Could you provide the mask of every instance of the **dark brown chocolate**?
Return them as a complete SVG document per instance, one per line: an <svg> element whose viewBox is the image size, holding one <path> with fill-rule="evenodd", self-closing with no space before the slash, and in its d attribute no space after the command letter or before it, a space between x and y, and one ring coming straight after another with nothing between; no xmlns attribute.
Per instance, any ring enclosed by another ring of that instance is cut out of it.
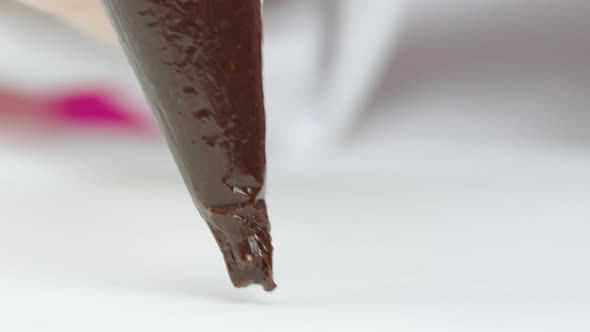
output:
<svg viewBox="0 0 590 332"><path fill-rule="evenodd" d="M270 228L264 196L266 158L265 153L265 119L263 97L261 61L262 26L260 0L103 0L105 8L117 31L122 45L141 83L200 214L207 222L224 256L231 280L237 288L254 283L261 284L268 292L276 287L272 274L272 250Z"/></svg>

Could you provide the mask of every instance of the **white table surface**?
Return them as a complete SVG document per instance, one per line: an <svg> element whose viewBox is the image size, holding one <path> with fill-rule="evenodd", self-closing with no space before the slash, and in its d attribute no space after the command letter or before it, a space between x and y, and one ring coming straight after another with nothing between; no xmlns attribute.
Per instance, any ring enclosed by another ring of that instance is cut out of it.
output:
<svg viewBox="0 0 590 332"><path fill-rule="evenodd" d="M0 329L4 331L38 330L43 331L178 331L243 329L284 331L315 330L323 327L375 331L460 331L487 330L582 331L589 326L590 293L588 264L590 219L588 158L578 153L499 149L475 150L446 148L439 142L419 143L420 150L401 144L335 153L312 172L301 170L270 173L269 200L275 246L277 291L269 294L256 287L237 291L230 286L220 254L205 224L199 219L163 146L99 143L63 144L50 153L3 149L0 227ZM379 157L377 152L389 151L391 158ZM134 158L123 157L133 150Z"/></svg>

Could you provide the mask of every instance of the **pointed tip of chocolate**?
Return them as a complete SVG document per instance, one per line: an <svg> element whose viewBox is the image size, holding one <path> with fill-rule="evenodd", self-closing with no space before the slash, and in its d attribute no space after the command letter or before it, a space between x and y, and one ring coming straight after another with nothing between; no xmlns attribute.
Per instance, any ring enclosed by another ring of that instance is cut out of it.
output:
<svg viewBox="0 0 590 332"><path fill-rule="evenodd" d="M254 204L227 209L213 209L207 219L224 257L229 275L234 286L239 288L246 287L252 284L259 284L267 291L271 291L276 288L273 278L273 250L266 207L263 201L259 201Z"/></svg>
<svg viewBox="0 0 590 332"><path fill-rule="evenodd" d="M246 258L242 260L234 260L230 257L226 257L226 263L230 278L234 286L238 288L243 288L255 284L261 285L265 291L269 292L277 288L273 278L272 261L271 253L267 252L262 255L259 251L258 255L242 254L237 256Z"/></svg>
<svg viewBox="0 0 590 332"><path fill-rule="evenodd" d="M266 292L270 292L274 290L277 286L272 277L272 276L261 280L249 279L244 278L244 275L230 272L231 277L233 285L237 288L244 288L248 287L252 285L260 285Z"/></svg>
<svg viewBox="0 0 590 332"><path fill-rule="evenodd" d="M276 289L277 287L276 282L275 284L274 280L271 279L269 280L263 284L263 289L268 292L270 292Z"/></svg>

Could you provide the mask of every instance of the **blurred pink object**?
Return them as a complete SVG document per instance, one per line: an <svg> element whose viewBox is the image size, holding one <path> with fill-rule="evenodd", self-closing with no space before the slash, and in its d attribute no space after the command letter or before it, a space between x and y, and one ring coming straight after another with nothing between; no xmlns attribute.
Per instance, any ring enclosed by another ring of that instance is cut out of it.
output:
<svg viewBox="0 0 590 332"><path fill-rule="evenodd" d="M13 119L38 122L40 120L48 125L55 125L79 128L86 128L111 130L115 129L142 135L154 133L155 128L152 120L123 102L114 94L99 90L88 90L66 93L56 96L45 97L10 91L0 90L0 116L6 116Z"/></svg>
<svg viewBox="0 0 590 332"><path fill-rule="evenodd" d="M137 113L118 103L110 96L104 93L89 91L80 93L64 95L56 98L48 102L55 118L67 123L82 125L105 126L113 126L135 131L144 131L149 123L148 119L136 115Z"/></svg>

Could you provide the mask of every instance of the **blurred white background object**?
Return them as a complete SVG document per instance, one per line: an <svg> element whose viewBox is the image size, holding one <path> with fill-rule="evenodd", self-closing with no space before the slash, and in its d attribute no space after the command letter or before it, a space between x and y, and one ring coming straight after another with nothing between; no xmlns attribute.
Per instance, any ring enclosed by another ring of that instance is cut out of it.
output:
<svg viewBox="0 0 590 332"><path fill-rule="evenodd" d="M0 330L60 331L240 329L279 330L325 329L387 331L588 331L590 327L590 269L586 262L590 252L590 112L590 2L581 0L415 1L397 4L387 1L356 2L356 7L338 7L350 1L266 1L266 91L273 147L269 173L269 204L276 249L277 293L263 294L260 289L232 290L209 231L195 211L164 144L126 137L54 133L41 139L4 137L0 143ZM0 80L40 91L101 81L130 87L129 96L137 91L121 54L101 48L58 26L55 31L2 8L0 15ZM345 128L338 144L323 144L321 153L310 148L324 130ZM338 22L356 12L365 19L342 26ZM290 140L293 133L310 139L299 147ZM363 40L361 30L378 33ZM381 3L383 11L369 12Z"/></svg>
<svg viewBox="0 0 590 332"><path fill-rule="evenodd" d="M277 154L283 151L306 153L310 150L323 150L334 145L335 141L344 137L346 132L354 128L361 115L366 102L380 83L381 75L391 58L402 22L402 14L405 0L385 1L371 1L360 5L356 0L322 1L288 1L278 4L276 10L268 15L266 22L267 32L265 38L265 88L269 113L269 138L270 150Z"/></svg>

